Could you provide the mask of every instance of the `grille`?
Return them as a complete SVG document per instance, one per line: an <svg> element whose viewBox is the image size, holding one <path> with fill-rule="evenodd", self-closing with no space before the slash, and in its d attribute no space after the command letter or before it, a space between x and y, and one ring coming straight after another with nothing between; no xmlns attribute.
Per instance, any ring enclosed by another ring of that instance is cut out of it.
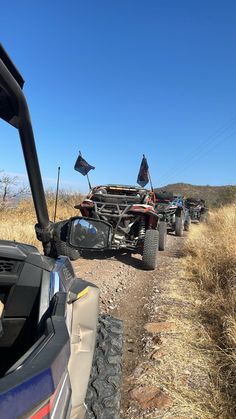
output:
<svg viewBox="0 0 236 419"><path fill-rule="evenodd" d="M16 261L4 259L0 259L0 274L3 273L10 273L14 271L16 266Z"/></svg>

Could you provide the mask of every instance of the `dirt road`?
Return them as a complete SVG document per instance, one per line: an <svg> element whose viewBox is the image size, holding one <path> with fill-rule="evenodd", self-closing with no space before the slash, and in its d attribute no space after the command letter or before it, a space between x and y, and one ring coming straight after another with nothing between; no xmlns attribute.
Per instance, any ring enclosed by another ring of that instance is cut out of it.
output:
<svg viewBox="0 0 236 419"><path fill-rule="evenodd" d="M131 396L131 392L135 385L134 380L140 374L139 367L141 361L145 356L145 352L150 344L147 334L144 326L153 319L153 314L155 314L160 282L167 281L170 274L170 266L172 276L178 273L178 268L175 264L179 257L184 239L169 235L167 241L167 250L158 253L159 258L158 263L158 268L154 271L146 271L142 270L141 261L140 256L116 255L108 257L104 259L104 255L98 256L94 259L81 259L75 262L74 265L77 275L82 278L94 283L101 289L101 304L100 311L111 314L123 320L124 324L124 347L123 370L122 409L121 418L130 418L147 417L145 412L141 413L140 409Z"/></svg>

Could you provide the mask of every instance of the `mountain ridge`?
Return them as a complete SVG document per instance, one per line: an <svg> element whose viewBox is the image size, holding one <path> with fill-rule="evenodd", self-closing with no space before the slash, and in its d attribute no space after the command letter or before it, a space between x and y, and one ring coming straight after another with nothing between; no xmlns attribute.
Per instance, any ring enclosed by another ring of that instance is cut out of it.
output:
<svg viewBox="0 0 236 419"><path fill-rule="evenodd" d="M194 185L186 183L172 183L174 184L169 184L165 186L154 188L154 191L158 192L165 191L169 192L171 191L176 194L180 193L186 197L200 198L205 200L207 205L211 207L217 207L235 202L236 200L236 185L221 185L217 186L205 185Z"/></svg>

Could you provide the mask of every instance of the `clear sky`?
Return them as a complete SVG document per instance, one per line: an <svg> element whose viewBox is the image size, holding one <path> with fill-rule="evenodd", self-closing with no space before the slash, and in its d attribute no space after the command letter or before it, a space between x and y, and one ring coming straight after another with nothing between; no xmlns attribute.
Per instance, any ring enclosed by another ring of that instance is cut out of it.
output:
<svg viewBox="0 0 236 419"><path fill-rule="evenodd" d="M177 182L218 185L235 183L236 135L236 0L39 0L14 0L1 3L0 20L0 39L21 72L26 82L24 89L30 108L43 177L46 185L54 185L57 172L57 165L61 166L62 186L83 191L87 189L86 178L73 170L74 163L80 150L87 161L97 168L90 172L91 184L110 183L135 184L143 152L147 157L154 186ZM11 173L25 173L23 159L16 131L1 121L0 126L1 145L0 168Z"/></svg>

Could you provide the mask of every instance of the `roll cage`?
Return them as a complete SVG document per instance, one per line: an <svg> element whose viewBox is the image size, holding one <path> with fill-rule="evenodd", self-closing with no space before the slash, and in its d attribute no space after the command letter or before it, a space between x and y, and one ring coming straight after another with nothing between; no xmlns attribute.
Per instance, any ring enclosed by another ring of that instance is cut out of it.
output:
<svg viewBox="0 0 236 419"><path fill-rule="evenodd" d="M36 226L36 233L38 238L43 242L44 252L47 255L52 255L52 233L53 229L52 224L49 220L48 210L40 170L31 120L27 102L22 90L23 89L24 81L21 75L11 60L1 44L0 45L0 118L12 125L18 130L31 190L38 223Z"/></svg>

